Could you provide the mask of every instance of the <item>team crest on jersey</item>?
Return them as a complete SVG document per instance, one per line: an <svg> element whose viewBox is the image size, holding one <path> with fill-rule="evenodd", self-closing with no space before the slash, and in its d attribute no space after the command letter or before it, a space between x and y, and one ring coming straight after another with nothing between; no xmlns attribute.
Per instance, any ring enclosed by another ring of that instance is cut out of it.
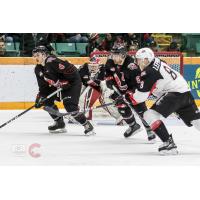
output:
<svg viewBox="0 0 200 200"><path fill-rule="evenodd" d="M59 63L59 69L61 70L65 69L65 66L63 64Z"/></svg>
<svg viewBox="0 0 200 200"><path fill-rule="evenodd" d="M137 65L133 63L131 63L126 67L131 70L137 69Z"/></svg>
<svg viewBox="0 0 200 200"><path fill-rule="evenodd" d="M144 72L141 72L141 77L146 75L146 71L142 71Z"/></svg>

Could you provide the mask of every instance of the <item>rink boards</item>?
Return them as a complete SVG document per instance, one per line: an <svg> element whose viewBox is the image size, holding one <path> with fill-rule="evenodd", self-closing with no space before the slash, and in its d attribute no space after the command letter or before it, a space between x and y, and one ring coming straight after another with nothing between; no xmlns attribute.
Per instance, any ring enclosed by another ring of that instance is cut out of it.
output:
<svg viewBox="0 0 200 200"><path fill-rule="evenodd" d="M34 70L35 64L32 58L26 57L28 58L21 58L0 58L0 86L1 90L0 97L0 109L4 110L7 109L25 109L31 106L33 103L37 94L38 90L37 82L35 77ZM186 70L187 68L187 73L191 71L190 69L193 69L193 73L186 74L186 81L188 77L188 83L190 86L198 106L200 106L199 94L200 94L199 88L198 84L200 81L198 74L200 63L200 58L191 58L187 57L189 58L184 58L184 65ZM70 62L74 64L78 67L83 63L88 61L87 57L77 58L67 58ZM152 101L147 101L147 105L151 107ZM58 103L58 107L62 108L62 104ZM65 57L61 59L66 59ZM195 71L194 69L195 66Z"/></svg>

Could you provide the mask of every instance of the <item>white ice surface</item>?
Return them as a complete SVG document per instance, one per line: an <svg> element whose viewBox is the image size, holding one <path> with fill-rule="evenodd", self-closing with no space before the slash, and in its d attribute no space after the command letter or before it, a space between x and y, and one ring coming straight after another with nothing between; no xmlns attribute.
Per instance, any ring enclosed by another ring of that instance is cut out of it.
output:
<svg viewBox="0 0 200 200"><path fill-rule="evenodd" d="M194 128L188 128L180 121L173 117L171 117L165 121L171 134L172 132L180 154L176 156L160 156L156 150L161 143L158 138L156 144L150 144L148 143L144 129L132 138L126 139L123 136L123 132L126 130L127 126L117 126L111 125L114 119L108 118L94 120L95 126L96 136L84 136L83 129L80 125L74 124L67 124L68 133L53 135L48 133L47 126L52 123L52 121L46 112L41 110L33 110L16 120L12 122L0 130L0 165L200 165L200 133ZM19 111L0 111L0 124L1 124L23 111L17 110ZM40 144L41 148L33 148L33 154L38 153L41 155L36 158L30 155L28 151L30 145L35 143ZM107 123L109 125L100 125L103 123Z"/></svg>

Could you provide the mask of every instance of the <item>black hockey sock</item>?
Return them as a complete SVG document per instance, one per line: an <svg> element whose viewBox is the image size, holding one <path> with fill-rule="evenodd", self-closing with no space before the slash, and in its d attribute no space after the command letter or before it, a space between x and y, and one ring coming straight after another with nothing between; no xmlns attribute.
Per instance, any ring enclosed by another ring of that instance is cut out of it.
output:
<svg viewBox="0 0 200 200"><path fill-rule="evenodd" d="M57 119L58 121L60 117L57 116L49 113L49 114L53 120L57 121ZM55 110L58 111L58 109L56 105L52 105L54 106L50 106Z"/></svg>
<svg viewBox="0 0 200 200"><path fill-rule="evenodd" d="M169 138L170 136L164 124L161 120L157 120L157 121L153 123L151 127L152 129L161 140L161 141L166 142Z"/></svg>
<svg viewBox="0 0 200 200"><path fill-rule="evenodd" d="M87 120L84 114L82 113L78 113L74 115L72 115L74 119L82 125L86 124Z"/></svg>
<svg viewBox="0 0 200 200"><path fill-rule="evenodd" d="M136 123L136 121L133 113L129 107L127 106L125 107L121 107L123 108L118 107L118 110L121 115L126 123L130 126L131 126Z"/></svg>

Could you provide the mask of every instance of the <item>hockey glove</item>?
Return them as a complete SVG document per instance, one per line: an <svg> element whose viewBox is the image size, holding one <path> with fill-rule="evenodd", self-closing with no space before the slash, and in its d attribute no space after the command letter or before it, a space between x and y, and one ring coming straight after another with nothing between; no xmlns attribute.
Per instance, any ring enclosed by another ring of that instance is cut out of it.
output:
<svg viewBox="0 0 200 200"><path fill-rule="evenodd" d="M43 106L44 100L45 98L41 96L38 94L35 101L35 108L39 108Z"/></svg>
<svg viewBox="0 0 200 200"><path fill-rule="evenodd" d="M61 88L65 89L69 87L69 83L66 79L65 81L57 80L56 82L53 80L49 79L45 77L44 78L44 79L48 84L57 88Z"/></svg>

